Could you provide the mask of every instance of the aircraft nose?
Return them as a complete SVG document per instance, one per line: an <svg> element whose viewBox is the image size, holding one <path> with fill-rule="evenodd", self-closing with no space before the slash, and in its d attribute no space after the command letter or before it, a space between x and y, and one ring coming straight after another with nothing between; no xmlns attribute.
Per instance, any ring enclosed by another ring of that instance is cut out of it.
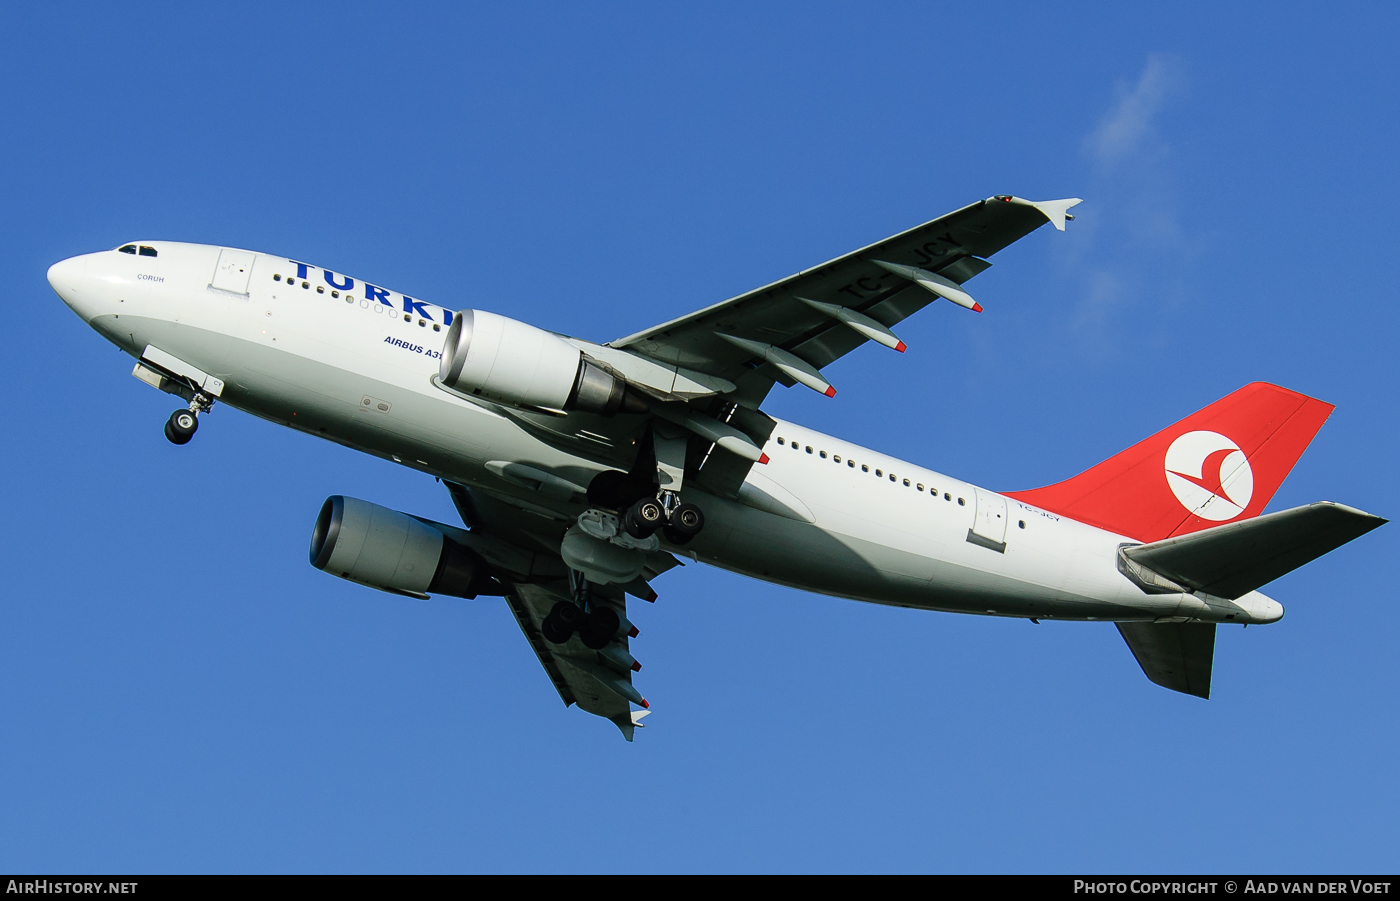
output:
<svg viewBox="0 0 1400 901"><path fill-rule="evenodd" d="M47 272L47 279L53 289L64 302L86 321L92 318L94 311L85 307L83 303L81 285L87 262L85 256L80 256L62 260L52 265Z"/></svg>

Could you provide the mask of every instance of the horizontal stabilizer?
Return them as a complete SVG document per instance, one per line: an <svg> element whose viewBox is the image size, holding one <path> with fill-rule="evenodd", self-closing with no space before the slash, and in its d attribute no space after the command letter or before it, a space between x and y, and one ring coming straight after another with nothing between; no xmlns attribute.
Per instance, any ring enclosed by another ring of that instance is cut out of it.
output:
<svg viewBox="0 0 1400 901"><path fill-rule="evenodd" d="M1215 623L1161 623L1123 622L1116 625L1144 672L1151 681L1166 688L1205 699L1209 698L1216 627Z"/></svg>
<svg viewBox="0 0 1400 901"><path fill-rule="evenodd" d="M1334 502L1320 502L1123 549L1123 553L1136 563L1183 586L1222 598L1236 599L1384 524L1387 520Z"/></svg>

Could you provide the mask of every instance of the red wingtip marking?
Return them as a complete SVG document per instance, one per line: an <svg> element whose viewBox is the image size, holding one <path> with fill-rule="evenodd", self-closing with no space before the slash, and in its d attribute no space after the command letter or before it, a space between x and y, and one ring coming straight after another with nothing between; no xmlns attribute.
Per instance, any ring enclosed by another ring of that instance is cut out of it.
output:
<svg viewBox="0 0 1400 901"><path fill-rule="evenodd" d="M631 668L633 672L640 672L642 668L641 662L634 662Z"/></svg>
<svg viewBox="0 0 1400 901"><path fill-rule="evenodd" d="M975 302L971 309L975 312L982 312L983 308L979 303Z"/></svg>
<svg viewBox="0 0 1400 901"><path fill-rule="evenodd" d="M639 630L634 625L630 630L628 634L628 638L636 638L639 634ZM655 596L653 594L653 599Z"/></svg>
<svg viewBox="0 0 1400 901"><path fill-rule="evenodd" d="M770 459L766 453L762 453L758 461L761 465L765 465L769 463Z"/></svg>
<svg viewBox="0 0 1400 901"><path fill-rule="evenodd" d="M824 391L825 396L830 398L835 396L836 390L833 386L829 386L825 392Z"/></svg>
<svg viewBox="0 0 1400 901"><path fill-rule="evenodd" d="M903 341L899 341L894 349L898 352L903 353L907 350L907 345Z"/></svg>
<svg viewBox="0 0 1400 901"><path fill-rule="evenodd" d="M649 709L649 703L643 698L641 702L641 706L645 709Z"/></svg>

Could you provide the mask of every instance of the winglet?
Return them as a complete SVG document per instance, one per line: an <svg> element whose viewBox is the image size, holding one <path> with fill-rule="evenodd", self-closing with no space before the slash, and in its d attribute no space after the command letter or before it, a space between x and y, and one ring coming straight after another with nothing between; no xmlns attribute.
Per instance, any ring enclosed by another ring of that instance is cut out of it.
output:
<svg viewBox="0 0 1400 901"><path fill-rule="evenodd" d="M1066 220L1072 220L1073 216L1068 214L1067 210L1083 202L1078 198L1073 198L1035 202L1012 196L1011 201L1036 208L1058 231L1065 231Z"/></svg>

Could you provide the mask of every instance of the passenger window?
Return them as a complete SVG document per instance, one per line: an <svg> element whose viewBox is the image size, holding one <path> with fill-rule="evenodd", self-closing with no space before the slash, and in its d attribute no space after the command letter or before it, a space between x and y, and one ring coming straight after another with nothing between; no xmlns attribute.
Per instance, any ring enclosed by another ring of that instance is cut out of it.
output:
<svg viewBox="0 0 1400 901"><path fill-rule="evenodd" d="M945 501L951 501L951 495L948 493L944 493L943 497Z"/></svg>
<svg viewBox="0 0 1400 901"><path fill-rule="evenodd" d="M823 459L826 459L828 455L826 451L825 452L824 450L819 452L819 456Z"/></svg>
<svg viewBox="0 0 1400 901"><path fill-rule="evenodd" d="M839 464L842 460L841 456L839 455L834 455L833 457L833 461Z"/></svg>
<svg viewBox="0 0 1400 901"><path fill-rule="evenodd" d="M895 482L897 481L896 476L895 474L891 473L888 477L890 482Z"/></svg>
<svg viewBox="0 0 1400 901"><path fill-rule="evenodd" d="M403 321L407 322L411 322L411 315L405 314L403 317Z"/></svg>
<svg viewBox="0 0 1400 901"><path fill-rule="evenodd" d="M958 504L961 506L965 506L965 499L960 497L959 499L958 497Z"/></svg>
<svg viewBox="0 0 1400 901"><path fill-rule="evenodd" d="M434 323L433 327L433 331L438 332L440 332L440 325Z"/></svg>
<svg viewBox="0 0 1400 901"><path fill-rule="evenodd" d="M319 294L324 294L325 290L323 286L318 285L315 291Z"/></svg>
<svg viewBox="0 0 1400 901"><path fill-rule="evenodd" d="M339 291L333 290L330 295L334 298L339 298L339 295L340 297Z"/></svg>
<svg viewBox="0 0 1400 901"><path fill-rule="evenodd" d="M125 245L119 248L119 252L136 255L137 251L136 245Z"/></svg>
<svg viewBox="0 0 1400 901"><path fill-rule="evenodd" d="M157 257L158 253L156 249L152 247L142 245L139 249L139 255L153 257Z"/></svg>
<svg viewBox="0 0 1400 901"><path fill-rule="evenodd" d="M280 274L274 274L273 278L275 282L280 282L281 278Z"/></svg>
<svg viewBox="0 0 1400 901"><path fill-rule="evenodd" d="M921 492L925 489L923 483L919 483L918 482L916 491L917 489L920 493Z"/></svg>
<svg viewBox="0 0 1400 901"><path fill-rule="evenodd" d="M874 473L879 477L883 476L884 475L882 470L877 468Z"/></svg>
<svg viewBox="0 0 1400 901"><path fill-rule="evenodd" d="M1021 529L1025 529L1026 525L1025 521L1021 519L1018 523L1019 528Z"/></svg>
<svg viewBox="0 0 1400 901"><path fill-rule="evenodd" d="M848 459L847 462L848 467L853 468L855 467L855 464L853 460Z"/></svg>
<svg viewBox="0 0 1400 901"><path fill-rule="evenodd" d="M908 488L911 484L910 480L906 478L906 479L903 480L903 485Z"/></svg>
<svg viewBox="0 0 1400 901"><path fill-rule="evenodd" d="M785 444L785 441L783 437L778 437L777 440L777 444L781 446Z"/></svg>
<svg viewBox="0 0 1400 901"><path fill-rule="evenodd" d="M862 464L861 467L861 471L864 472L868 473L869 469L868 465Z"/></svg>
<svg viewBox="0 0 1400 901"><path fill-rule="evenodd" d="M813 448L810 446L806 446L805 451L809 455L813 453Z"/></svg>

